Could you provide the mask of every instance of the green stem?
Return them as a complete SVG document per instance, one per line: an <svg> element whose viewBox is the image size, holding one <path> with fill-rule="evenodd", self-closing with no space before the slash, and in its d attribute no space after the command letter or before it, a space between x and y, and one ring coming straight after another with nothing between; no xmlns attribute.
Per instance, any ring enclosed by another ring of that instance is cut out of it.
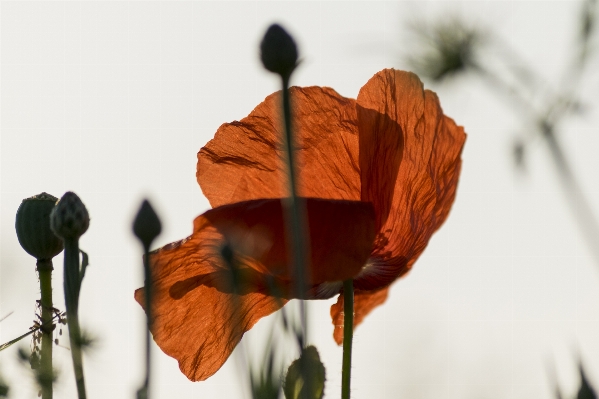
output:
<svg viewBox="0 0 599 399"><path fill-rule="evenodd" d="M53 389L52 385L53 379L53 328L54 330L53 317L52 284L52 273L53 267L51 259L37 260L37 268L39 275L41 298L40 302L41 310L41 329L42 334L41 357L40 379L42 395L42 399L52 399L53 395Z"/></svg>
<svg viewBox="0 0 599 399"><path fill-rule="evenodd" d="M342 379L342 399L350 399L351 368L352 347L353 331L354 307L354 297L353 280L349 279L343 282L344 308L344 329L343 352Z"/></svg>
<svg viewBox="0 0 599 399"><path fill-rule="evenodd" d="M145 246L144 249L144 259L145 293L146 311L147 318L146 341L146 372L143 386L138 392L138 399L146 399L150 397L149 392L149 386L151 371L151 330L153 322L153 316L151 304L152 304L153 288L153 284L149 264L149 247Z"/></svg>
<svg viewBox="0 0 599 399"><path fill-rule="evenodd" d="M287 229L292 238L293 271L293 275L295 283L296 296L300 299L300 313L302 330L301 345L303 349L307 341L307 319L305 305L303 299L305 295L306 287L306 282L308 279L305 258L306 248L305 231L305 208L300 203L297 195L296 166L292 128L292 123L289 88L289 76L282 76L283 112L284 116L285 136L284 142L286 155L288 180L289 186L289 196L285 203L287 223Z"/></svg>
<svg viewBox="0 0 599 399"><path fill-rule="evenodd" d="M81 334L78 317L78 306L80 286L79 253L78 239L64 239L64 281L65 301L72 358L78 394L78 399L86 399L86 395L83 368L81 344L82 343Z"/></svg>

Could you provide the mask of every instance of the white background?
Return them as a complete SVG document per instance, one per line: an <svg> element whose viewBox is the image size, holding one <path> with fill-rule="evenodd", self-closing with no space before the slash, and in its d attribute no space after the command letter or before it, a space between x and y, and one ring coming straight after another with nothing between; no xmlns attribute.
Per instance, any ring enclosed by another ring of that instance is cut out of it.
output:
<svg viewBox="0 0 599 399"><path fill-rule="evenodd" d="M418 18L432 20L458 14L504 36L543 77L557 82L570 54L578 8L578 2L445 2L441 3L327 2L1 2L1 55L0 316L15 312L0 324L0 341L7 341L29 329L39 292L34 260L19 247L14 230L14 216L22 198L46 191L60 197L67 189L78 193L92 214L91 226L80 245L91 256L80 303L82 324L100 339L96 349L84 359L89 398L132 398L143 377L144 314L133 298L133 291L142 285L140 249L130 233L130 222L142 198L149 196L162 218L164 229L157 246L189 236L193 218L209 207L195 180L196 154L222 123L241 119L278 86L275 77L263 71L258 58L258 44L269 23L280 22L297 38L303 60L293 84L329 86L352 98L373 74L386 67L405 67L402 56L414 48L406 27ZM581 356L593 382L599 380L599 266L593 263L568 209L543 142L531 145L525 174L516 173L510 155L511 142L523 126L504 103L489 94L477 80L461 80L447 86L435 87L445 112L466 128L468 135L457 199L449 218L409 275L394 284L387 303L373 312L357 330L354 343L353 398L487 398L553 398L550 368L555 365L560 383L571 397L578 382L576 363ZM207 382L191 383L179 372L176 362L156 349L154 398L198 397L209 398L243 398L245 386L234 357ZM582 119L562 125L562 140L594 208L599 211L597 107ZM310 303L311 340L317 345L327 369L326 398L340 397L341 349L333 343L329 309L332 301ZM12 385L13 398L34 398L26 370L17 365L15 347L0 353L0 371ZM62 376L54 394L56 398L76 397L68 350L58 347L54 349ZM263 320L243 340L259 344L270 328L269 320ZM55 259L55 299L62 308L61 255ZM584 91L596 99L599 90L596 81Z"/></svg>

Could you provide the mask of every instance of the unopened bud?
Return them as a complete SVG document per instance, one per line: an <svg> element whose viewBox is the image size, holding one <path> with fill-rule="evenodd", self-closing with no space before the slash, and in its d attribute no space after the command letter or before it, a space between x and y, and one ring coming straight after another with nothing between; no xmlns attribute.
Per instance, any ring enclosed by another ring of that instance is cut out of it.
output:
<svg viewBox="0 0 599 399"><path fill-rule="evenodd" d="M317 349L313 346L309 346L303 350L301 356L290 365L285 379L284 392L286 399L297 399L301 398L312 399L322 399L324 394L325 374L325 369L320 359Z"/></svg>
<svg viewBox="0 0 599 399"><path fill-rule="evenodd" d="M77 239L87 231L90 222L90 218L87 209L78 196L72 192L66 192L53 209L51 215L51 227L56 235L64 239Z"/></svg>
<svg viewBox="0 0 599 399"><path fill-rule="evenodd" d="M140 240L144 246L144 247L149 248L154 239L161 233L161 223L157 215L148 200L144 200L137 214L133 223L133 232Z"/></svg>
<svg viewBox="0 0 599 399"><path fill-rule="evenodd" d="M295 68L297 64L298 53L296 44L292 37L278 24L273 24L268 29L260 45L261 55L261 59L265 68L270 71L278 74L284 77L289 77Z"/></svg>
<svg viewBox="0 0 599 399"><path fill-rule="evenodd" d="M15 225L18 241L25 251L34 257L39 260L49 260L59 254L63 249L63 241L53 233L50 227L50 215L58 199L50 194L44 192L40 194L23 200L17 211Z"/></svg>

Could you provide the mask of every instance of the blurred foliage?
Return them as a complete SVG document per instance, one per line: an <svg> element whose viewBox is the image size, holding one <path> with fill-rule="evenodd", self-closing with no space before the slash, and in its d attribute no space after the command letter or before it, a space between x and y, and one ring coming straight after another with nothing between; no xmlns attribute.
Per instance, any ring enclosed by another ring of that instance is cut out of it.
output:
<svg viewBox="0 0 599 399"><path fill-rule="evenodd" d="M439 82L477 67L478 49L485 43L485 36L482 31L472 26L468 26L465 22L457 18L442 20L435 24L429 26L424 22L411 26L419 44L419 51L414 55L408 57L408 64L416 71L419 76Z"/></svg>
<svg viewBox="0 0 599 399"><path fill-rule="evenodd" d="M559 128L566 117L578 116L588 109L580 93L581 86L587 85L591 74L586 74L590 61L597 51L597 0L584 0L581 5L577 24L578 28L570 48L572 59L567 62L562 78L557 85L542 80L543 74L533 69L508 43L488 29L477 28L457 16L450 19L446 16L434 23L423 22L410 26L415 37L413 54L407 56L406 61L419 76L437 83L445 82L460 76L475 76L506 101L522 121L520 133L513 143L512 151L514 163L520 171L525 171L528 146L539 138L546 143L568 203L598 266L599 262L599 224L594 211L578 181L568 158L559 139Z"/></svg>
<svg viewBox="0 0 599 399"><path fill-rule="evenodd" d="M266 360L260 369L256 370L250 366L250 383L252 399L279 399L281 391L281 377L282 371L276 369L274 363L275 351L273 345L269 344L266 353Z"/></svg>
<svg viewBox="0 0 599 399"><path fill-rule="evenodd" d="M55 367L51 370L42 370L40 360L41 360L39 351L34 350L30 352L20 346L17 351L17 358L20 364L29 370L39 390L38 396L41 396L42 388L49 385L54 385L58 380L58 371ZM0 397L2 397L1 393L2 391L2 383L0 380Z"/></svg>
<svg viewBox="0 0 599 399"><path fill-rule="evenodd" d="M581 384L576 397L578 399L597 399L597 396L594 390L589 383L583 368L581 364L579 367L581 382Z"/></svg>

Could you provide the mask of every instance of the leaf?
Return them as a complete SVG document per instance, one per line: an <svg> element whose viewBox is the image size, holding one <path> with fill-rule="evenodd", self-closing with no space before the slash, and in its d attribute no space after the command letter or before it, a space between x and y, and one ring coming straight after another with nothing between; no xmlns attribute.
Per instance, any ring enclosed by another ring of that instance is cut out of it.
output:
<svg viewBox="0 0 599 399"><path fill-rule="evenodd" d="M325 374L325 368L320 359L317 349L313 346L309 346L303 350L301 356L290 365L288 371L285 381L284 392L286 399L322 399L324 394Z"/></svg>
<svg viewBox="0 0 599 399"><path fill-rule="evenodd" d="M85 275L86 269L89 264L89 257L87 253L82 250L80 250L80 252L82 256L80 274L80 279L79 284L81 285L82 282Z"/></svg>

